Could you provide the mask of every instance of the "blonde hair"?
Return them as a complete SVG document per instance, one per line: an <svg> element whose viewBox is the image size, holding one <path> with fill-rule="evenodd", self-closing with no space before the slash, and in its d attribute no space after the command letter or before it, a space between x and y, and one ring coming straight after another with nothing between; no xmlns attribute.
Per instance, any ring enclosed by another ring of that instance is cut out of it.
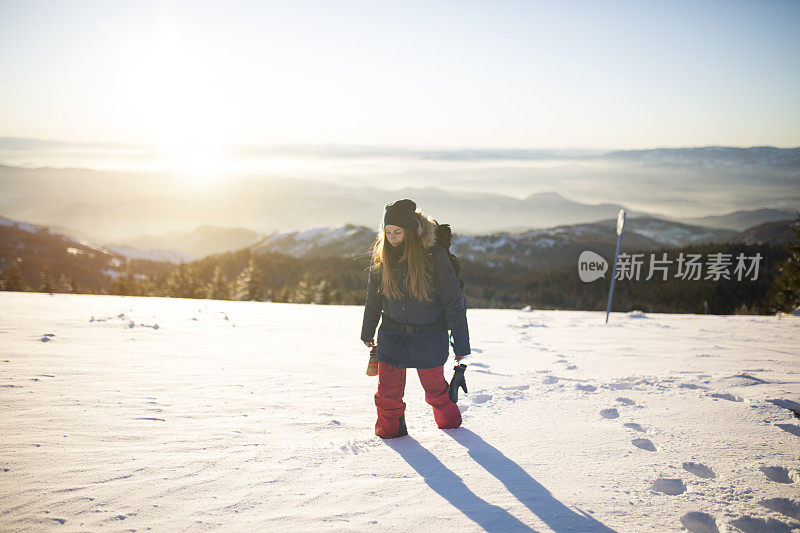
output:
<svg viewBox="0 0 800 533"><path fill-rule="evenodd" d="M411 296L421 301L430 301L433 288L433 268L428 253L424 248L417 232L404 229L404 251L398 261L406 261L408 266L407 272L406 287ZM372 258L370 269L381 273L381 289L386 297L398 299L404 295L395 271L391 267L388 254L388 250L391 245L386 238L383 228L377 236L372 248ZM417 211L414 216L419 221L421 214Z"/></svg>

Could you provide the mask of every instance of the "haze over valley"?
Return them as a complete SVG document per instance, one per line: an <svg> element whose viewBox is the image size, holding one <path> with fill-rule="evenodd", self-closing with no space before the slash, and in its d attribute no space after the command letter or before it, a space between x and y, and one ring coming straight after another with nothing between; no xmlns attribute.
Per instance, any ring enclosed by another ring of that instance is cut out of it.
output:
<svg viewBox="0 0 800 533"><path fill-rule="evenodd" d="M740 231L764 222L784 220L800 207L800 148L703 148L617 152L536 150L412 150L347 147L298 147L247 152L253 165L264 158L265 153L278 160L290 156L304 163L290 172L228 173L193 182L175 169L154 172L0 165L0 216L49 226L106 244L158 247L157 241L170 232L189 232L205 225L242 229L265 234L347 224L377 227L385 203L404 197L413 198L421 209L465 234L483 234L498 231L523 231L566 224L590 223L615 217L620 208L625 208L629 217L652 217L701 226ZM40 157L66 149L59 143L38 144L27 139L0 139L0 154L8 161L37 163L31 150L38 145ZM92 163L89 147L80 144L67 153L81 154L86 164ZM108 148L94 150L103 154Z"/></svg>

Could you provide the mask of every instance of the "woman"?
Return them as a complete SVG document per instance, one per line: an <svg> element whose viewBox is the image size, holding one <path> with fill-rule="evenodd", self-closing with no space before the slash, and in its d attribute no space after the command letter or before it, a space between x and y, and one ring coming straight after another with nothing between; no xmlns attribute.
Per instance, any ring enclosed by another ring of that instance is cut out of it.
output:
<svg viewBox="0 0 800 533"><path fill-rule="evenodd" d="M377 413L375 433L383 439L406 435L404 395L406 368L415 368L425 392L425 399L432 407L436 424L442 429L460 427L461 415L457 405L448 398L448 386L443 373L443 366L449 356L448 329L452 331L454 353L457 362L470 353L465 297L451 266L448 252L436 242L437 223L417 210L414 201L403 199L386 206L382 232L377 238L373 248L362 328L361 339L368 347L375 346L374 334L380 318L376 351L379 377L378 389L374 397Z"/></svg>

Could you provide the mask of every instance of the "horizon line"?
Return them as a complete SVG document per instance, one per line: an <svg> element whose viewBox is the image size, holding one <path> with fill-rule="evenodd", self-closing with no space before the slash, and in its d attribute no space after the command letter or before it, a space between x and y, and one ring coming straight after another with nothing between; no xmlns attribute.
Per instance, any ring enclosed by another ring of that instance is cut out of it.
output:
<svg viewBox="0 0 800 533"><path fill-rule="evenodd" d="M643 148L629 147L603 148L583 146L555 147L520 146L493 147L474 145L447 146L443 145L377 144L321 142L275 143L264 142L262 143L217 143L220 147L245 149L260 148L285 149L312 148L368 149L385 149L430 152L458 152L471 151L490 152L494 151L519 152L531 151L552 152L577 152L586 151L610 153L615 152L626 152L666 150L709 149L715 148L742 149L770 148L780 150L791 150L800 149L800 145L781 146L773 144L730 145L722 144L679 145L673 146L659 145ZM116 148L163 149L164 145L156 143L107 141L75 141L60 139L46 139L34 137L7 136L0 136L0 142L26 142L50 145Z"/></svg>

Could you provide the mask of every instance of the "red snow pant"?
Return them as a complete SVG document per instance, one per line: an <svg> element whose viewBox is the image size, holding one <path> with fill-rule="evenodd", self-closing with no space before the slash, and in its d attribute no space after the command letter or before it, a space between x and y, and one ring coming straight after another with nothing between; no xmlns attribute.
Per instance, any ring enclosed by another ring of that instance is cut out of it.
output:
<svg viewBox="0 0 800 533"><path fill-rule="evenodd" d="M389 364L378 361L379 384L374 399L377 410L377 419L375 427L375 434L384 438L392 438L397 436L399 428L398 420L404 413L406 405L403 400L406 377L406 369L395 367ZM425 401L432 406L435 420L440 429L446 429L459 427L462 421L460 412L456 404L450 401L448 394L448 384L445 380L443 373L443 366L427 369L417 369L418 376L425 391Z"/></svg>

